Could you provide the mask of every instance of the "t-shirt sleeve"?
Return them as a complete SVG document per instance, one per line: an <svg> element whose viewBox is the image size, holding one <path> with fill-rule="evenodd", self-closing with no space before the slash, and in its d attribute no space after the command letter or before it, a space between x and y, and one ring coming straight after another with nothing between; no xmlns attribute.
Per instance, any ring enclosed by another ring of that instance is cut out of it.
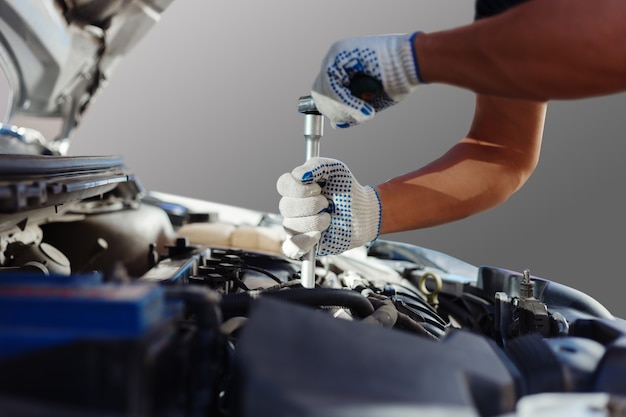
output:
<svg viewBox="0 0 626 417"><path fill-rule="evenodd" d="M496 15L510 8L526 1L527 0L476 0L475 5L475 20L491 16Z"/></svg>

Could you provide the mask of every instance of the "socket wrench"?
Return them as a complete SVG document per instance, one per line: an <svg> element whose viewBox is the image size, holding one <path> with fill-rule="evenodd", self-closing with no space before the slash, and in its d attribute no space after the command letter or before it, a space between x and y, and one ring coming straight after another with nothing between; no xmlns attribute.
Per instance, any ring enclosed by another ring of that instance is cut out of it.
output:
<svg viewBox="0 0 626 417"><path fill-rule="evenodd" d="M305 162L311 158L319 156L320 140L323 133L323 116L317 109L312 96L304 96L299 98L298 103L298 112L304 114ZM315 288L315 256L317 245L302 258L301 273L301 285L305 288Z"/></svg>

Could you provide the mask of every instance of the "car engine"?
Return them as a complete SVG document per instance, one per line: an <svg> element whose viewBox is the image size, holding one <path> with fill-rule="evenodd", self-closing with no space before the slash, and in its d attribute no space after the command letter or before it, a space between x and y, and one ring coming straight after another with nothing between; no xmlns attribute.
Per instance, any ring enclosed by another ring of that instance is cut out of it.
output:
<svg viewBox="0 0 626 417"><path fill-rule="evenodd" d="M37 417L359 416L626 416L626 321L613 315L595 299L575 289L530 273L483 265L475 266L440 252L415 245L379 239L369 246L314 259L314 286L302 285L302 262L284 257L280 248L285 237L279 215L144 189L138 177L119 156L80 157L66 156L70 133L117 61L170 3L166 1L41 1L0 0L1 58L13 88L12 105L0 132L0 416ZM60 118L63 122L58 136L49 141L33 129L12 124L33 115Z"/></svg>

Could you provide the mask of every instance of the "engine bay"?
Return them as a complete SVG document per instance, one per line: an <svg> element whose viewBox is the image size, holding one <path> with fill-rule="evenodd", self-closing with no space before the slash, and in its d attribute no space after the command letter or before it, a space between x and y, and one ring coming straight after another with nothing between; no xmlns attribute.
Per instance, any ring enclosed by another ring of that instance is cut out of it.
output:
<svg viewBox="0 0 626 417"><path fill-rule="evenodd" d="M488 266L477 267L441 253L405 243L379 240L369 247L316 259L314 289L301 286L301 262L284 257L279 251L284 232L276 215L145 190L119 157L84 158L68 157L29 157L3 164L2 199L0 291L0 414L7 416L140 416L379 415L383 413L490 416L525 415L519 405L543 395L551 395L554 407L574 395L593 411L598 405L616 415L624 412L626 325L594 299L574 289L530 274Z"/></svg>

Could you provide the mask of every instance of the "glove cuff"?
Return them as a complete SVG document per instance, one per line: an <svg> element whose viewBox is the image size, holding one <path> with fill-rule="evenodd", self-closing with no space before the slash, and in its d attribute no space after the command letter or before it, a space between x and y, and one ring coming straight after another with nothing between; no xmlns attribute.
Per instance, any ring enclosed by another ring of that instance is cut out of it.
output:
<svg viewBox="0 0 626 417"><path fill-rule="evenodd" d="M398 47L398 56L400 60L401 67L403 74L399 74L405 79L409 86L414 87L420 83L420 78L418 75L419 71L413 45L415 34L412 34L403 36Z"/></svg>
<svg viewBox="0 0 626 417"><path fill-rule="evenodd" d="M390 55L381 59L382 69L386 76L384 82L384 90L396 101L398 101L411 92L421 83L420 79L416 56L414 52L413 41L418 32L414 34L397 35L390 38L389 50L386 52Z"/></svg>
<svg viewBox="0 0 626 417"><path fill-rule="evenodd" d="M419 84L426 84L422 78L419 66L419 63L416 50L415 49L415 38L424 32L419 31L415 31L410 37L409 41L411 48L411 50L415 72L415 75Z"/></svg>
<svg viewBox="0 0 626 417"><path fill-rule="evenodd" d="M373 186L365 186L363 190L368 205L363 205L368 208L361 215L361 219L363 219L363 224L359 225L362 232L362 240L366 245L370 245L379 237L382 218L382 207L378 193Z"/></svg>

